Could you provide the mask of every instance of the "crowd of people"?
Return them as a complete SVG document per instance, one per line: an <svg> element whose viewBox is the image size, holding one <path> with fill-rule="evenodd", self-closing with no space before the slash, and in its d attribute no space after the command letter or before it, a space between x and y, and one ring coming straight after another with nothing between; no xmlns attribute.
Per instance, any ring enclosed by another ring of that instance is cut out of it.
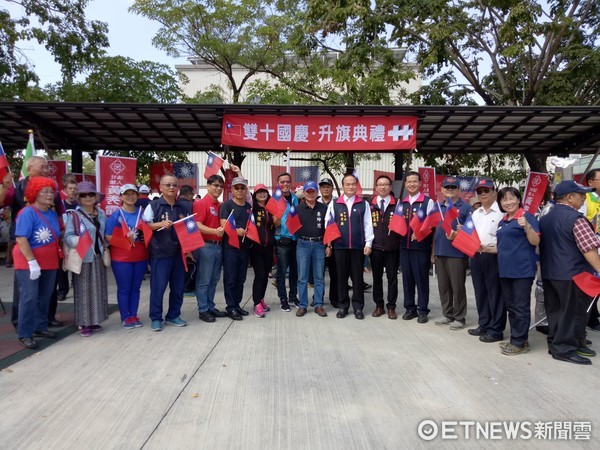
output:
<svg viewBox="0 0 600 450"><path fill-rule="evenodd" d="M12 208L14 279L13 323L22 346L36 348L36 338L55 338L50 327L63 325L55 318L57 301L66 298L71 280L59 261L70 259L76 323L85 338L100 330L108 315L107 266L114 272L122 328L130 330L144 326L138 315L141 285L150 266L149 318L151 331L160 332L164 325L187 326L180 314L187 285L185 263L174 223L192 215L205 244L186 256L196 267L193 285L200 320L210 323L225 317L238 322L251 313L242 308L248 266L253 266L252 313L262 319L270 309L264 298L273 266L280 310L304 317L312 307L317 316L326 318L325 297L336 310L336 318L345 319L351 312L357 320L365 319L365 258L369 257L373 276L373 318L414 320L423 325L429 321L430 269L434 263L443 315L433 323L457 332L466 328L467 303L466 280L470 268L477 310L477 326L467 331L484 343L500 342L500 353L510 356L528 352L531 323L531 292L535 278L542 279L547 326L548 351L554 359L579 364L591 364L590 356L595 356L586 337L586 325L600 331L597 308L572 280L578 273L600 273L599 239L589 218L598 218L600 203L594 185L600 185L600 170L589 171L587 188L573 181L563 181L555 186L552 207L538 217L524 210L519 190L510 186L497 190L493 180L480 177L475 190L480 205L475 208L461 199L459 178L448 175L442 182L442 199L434 200L421 192L421 180L418 172L407 172L403 180L407 196L395 198L390 177L378 176L370 202L357 195L357 177L347 174L341 179L342 195L335 199L331 178L305 182L301 200L292 192L289 172L277 177L277 196L285 207L276 215L270 207L271 196L265 184L256 184L252 190L237 166L230 166L237 176L231 182L232 197L220 203L225 181L219 174L207 178L207 195L195 202L193 189L179 188L177 177L165 174L160 180L160 197L150 201L148 187L125 184L120 189L121 207L107 218L99 204L103 196L92 183L65 176L62 192L49 177L46 159L36 156L27 161L29 175L13 187L4 182L0 188L0 202ZM481 244L471 258L453 242L461 232L475 229ZM226 310L216 308L215 296L222 272ZM430 223L430 229L413 226L436 214L453 218ZM398 312L398 273L402 272L402 312ZM162 307L167 286L169 290L167 310ZM508 321L510 328L509 339L504 341ZM249 233L250 222L257 233Z"/></svg>

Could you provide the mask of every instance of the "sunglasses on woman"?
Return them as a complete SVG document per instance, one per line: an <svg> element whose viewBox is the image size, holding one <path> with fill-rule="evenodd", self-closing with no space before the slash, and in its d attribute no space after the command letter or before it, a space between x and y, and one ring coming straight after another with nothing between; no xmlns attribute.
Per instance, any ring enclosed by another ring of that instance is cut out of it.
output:
<svg viewBox="0 0 600 450"><path fill-rule="evenodd" d="M83 193L79 194L80 199L81 198L96 197L96 193Z"/></svg>

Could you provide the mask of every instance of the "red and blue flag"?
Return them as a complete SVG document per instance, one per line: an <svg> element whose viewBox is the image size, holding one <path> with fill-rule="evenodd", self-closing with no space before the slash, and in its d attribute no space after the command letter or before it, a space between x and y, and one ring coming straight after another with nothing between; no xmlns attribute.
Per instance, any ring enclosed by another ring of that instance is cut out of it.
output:
<svg viewBox="0 0 600 450"><path fill-rule="evenodd" d="M222 166L223 166L224 160L212 152L208 152L208 156L207 163L204 173L204 179L208 179L210 176L218 174Z"/></svg>
<svg viewBox="0 0 600 450"><path fill-rule="evenodd" d="M238 249L240 248L239 238L237 232L237 228L234 216L233 217L233 212L232 210L226 221L224 228L225 233L227 234L228 238L229 245Z"/></svg>
<svg viewBox="0 0 600 450"><path fill-rule="evenodd" d="M469 215L462 226L460 231L456 235L452 243L454 247L468 256L472 258L481 246L481 242L471 216Z"/></svg>

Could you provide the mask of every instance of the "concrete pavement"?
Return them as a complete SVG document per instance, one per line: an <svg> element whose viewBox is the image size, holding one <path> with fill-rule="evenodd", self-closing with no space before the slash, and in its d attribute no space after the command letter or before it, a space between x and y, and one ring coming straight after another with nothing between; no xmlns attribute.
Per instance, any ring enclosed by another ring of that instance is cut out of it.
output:
<svg viewBox="0 0 600 450"><path fill-rule="evenodd" d="M143 282L141 317L145 327L129 331L121 329L118 314L111 314L103 332L86 339L74 334L0 372L0 448L20 449L123 448L333 449L466 448L597 448L600 360L593 358L593 366L583 367L552 360L547 353L544 336L534 331L530 334L531 352L513 357L502 356L497 344L484 344L464 331L451 331L432 322L441 316L436 280L431 278L430 323L370 317L373 307L370 291L366 295L365 321L358 321L351 315L342 320L335 318L335 311L327 304L328 317L322 319L311 311L303 319L279 310L275 288L269 285L266 299L272 309L263 320L251 315L236 323L226 318L209 325L198 320L194 299L185 299L182 317L190 322L186 328L166 327L161 333L151 332L147 318L149 285ZM551 428L574 426L575 420L591 425L590 440L539 439L535 437L535 422L557 422ZM508 439L503 431L498 439L482 439L505 421L532 431L530 439ZM480 427L479 440L470 425L454 426L458 439L441 439L442 421L477 421ZM11 297L12 270L0 267L0 294L4 300ZM468 328L477 325L471 281L468 277L469 310L467 320ZM245 291L246 309L251 310L250 287L253 274L250 268ZM429 418L434 427L424 426L421 435L436 434L431 442L419 436L419 423ZM218 307L224 309L222 285L218 286ZM111 275L110 302L115 302L115 287ZM600 346L600 335L591 332L589 338Z"/></svg>

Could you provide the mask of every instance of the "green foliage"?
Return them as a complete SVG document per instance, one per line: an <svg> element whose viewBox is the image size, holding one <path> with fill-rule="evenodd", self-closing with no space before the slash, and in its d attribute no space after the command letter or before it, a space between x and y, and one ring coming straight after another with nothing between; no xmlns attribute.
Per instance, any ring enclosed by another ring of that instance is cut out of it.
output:
<svg viewBox="0 0 600 450"><path fill-rule="evenodd" d="M107 26L104 22L86 20L84 10L90 0L11 0L14 11L16 6L22 7L22 15L13 14L7 9L0 9L0 99L11 100L16 96L25 99L36 99L36 95L31 90L31 85L35 85L40 81L34 71L33 63L24 56L21 47L28 41L36 41L44 46L53 56L56 62L60 65L64 82L71 82L76 75L90 66L96 58L104 53L104 48L108 47Z"/></svg>

